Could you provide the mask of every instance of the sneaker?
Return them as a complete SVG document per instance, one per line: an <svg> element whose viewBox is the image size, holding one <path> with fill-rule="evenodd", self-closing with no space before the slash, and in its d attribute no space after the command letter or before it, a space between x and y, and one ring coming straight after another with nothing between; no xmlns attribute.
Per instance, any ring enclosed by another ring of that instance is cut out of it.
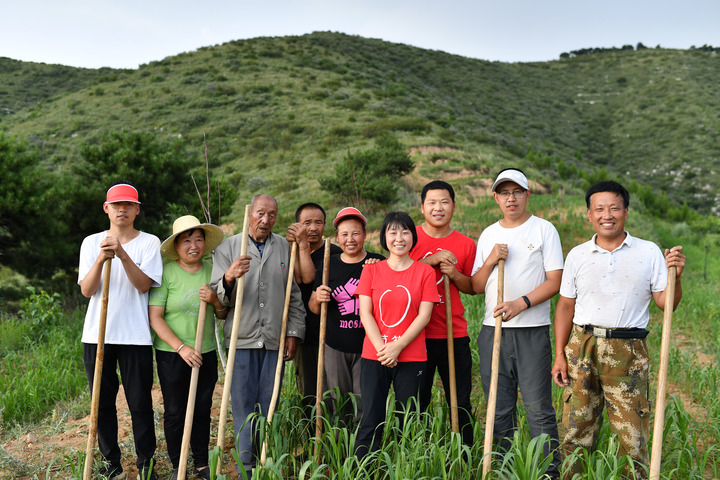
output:
<svg viewBox="0 0 720 480"><path fill-rule="evenodd" d="M179 469L173 469L172 474L171 472L170 480L178 480L179 478ZM186 480L187 477L185 477L185 478L181 480Z"/></svg>
<svg viewBox="0 0 720 480"><path fill-rule="evenodd" d="M211 480L211 475L209 467L205 466L207 467L201 467L200 469L196 468L195 467L194 473L197 478L205 480Z"/></svg>
<svg viewBox="0 0 720 480"><path fill-rule="evenodd" d="M123 470L121 466L113 467L109 465L104 465L106 466L101 467L99 471L98 480L124 480L127 478L127 474Z"/></svg>

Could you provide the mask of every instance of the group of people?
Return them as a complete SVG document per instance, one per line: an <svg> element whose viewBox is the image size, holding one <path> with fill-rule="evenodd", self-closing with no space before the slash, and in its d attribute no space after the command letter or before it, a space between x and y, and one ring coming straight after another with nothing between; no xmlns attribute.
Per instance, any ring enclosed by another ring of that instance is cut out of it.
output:
<svg viewBox="0 0 720 480"><path fill-rule="evenodd" d="M517 427L516 403L520 391L532 437L547 434L546 454L554 454L547 475L559 479L561 470L560 442L552 396L552 381L564 389L565 452L593 448L605 406L612 430L620 436L621 452L648 465L649 410L647 332L650 299L664 309L668 267L677 267L674 307L682 297L680 280L685 261L680 245L662 253L655 244L630 236L623 228L628 215L629 193L618 182L596 183L586 194L587 216L596 233L591 240L571 250L565 261L556 227L526 211L531 192L525 173L516 168L501 170L490 189L503 217L483 231L477 243L452 227L456 193L449 183L437 180L424 185L419 199L423 223L417 226L406 212L389 212L384 219L378 240L388 257L365 251L367 219L356 207L342 208L333 220L335 243L330 254L328 282L323 283L325 210L316 203L301 204L284 238L273 232L279 205L270 195L256 195L251 202L246 254L241 255L242 233L223 240L223 230L189 216L179 218L165 243L133 227L140 205L136 188L122 181L108 189L104 207L110 222L109 230L87 237L81 248L78 284L90 300L82 338L87 375L92 389L104 260L112 258L105 350L98 423L98 439L107 478L123 479L114 402L120 385L114 369L119 368L132 418L138 470L151 473L155 442L151 395L153 344L165 407L164 425L168 451L176 479L191 368L201 368L191 442L196 475L209 479L208 452L212 392L217 380L217 359L212 336L214 317L224 318L225 349L230 345L238 280L244 276L241 316L232 376L231 394L239 472L250 478L260 450L252 413L266 414L270 404L278 356L294 361L297 385L309 419L317 395L329 390L341 408L336 412L350 427L356 418L347 406L350 397L359 421L355 453L359 459L380 447L390 387L395 393L395 411L402 425L407 407L429 408L437 371L450 404L450 377L446 304L450 303L459 425L463 444L473 445L472 359L468 329L460 294L486 294L483 326L477 341L482 382L486 399L490 388L495 317L503 318L494 434L499 452L508 446ZM322 392L317 392L320 305L327 304L327 331ZM208 305L202 351L194 350L199 301ZM284 352L278 352L286 287L291 284ZM555 318L555 362L550 341L550 299L560 292ZM498 303L498 263L504 261L504 301ZM290 278L291 241L298 245L295 272ZM577 461L566 468L567 479L582 466ZM450 280L450 298L445 298L444 276ZM213 250L212 265L202 257Z"/></svg>

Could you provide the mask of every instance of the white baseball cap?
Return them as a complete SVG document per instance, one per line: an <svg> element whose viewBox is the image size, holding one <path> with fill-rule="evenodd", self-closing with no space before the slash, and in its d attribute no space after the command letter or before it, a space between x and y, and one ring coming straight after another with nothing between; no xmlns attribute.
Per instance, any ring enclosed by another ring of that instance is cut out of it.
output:
<svg viewBox="0 0 720 480"><path fill-rule="evenodd" d="M500 172L492 186L491 191L495 192L498 185L504 182L509 181L513 182L517 184L524 189L527 190L529 189L528 182L526 176L520 171L516 169L507 169Z"/></svg>

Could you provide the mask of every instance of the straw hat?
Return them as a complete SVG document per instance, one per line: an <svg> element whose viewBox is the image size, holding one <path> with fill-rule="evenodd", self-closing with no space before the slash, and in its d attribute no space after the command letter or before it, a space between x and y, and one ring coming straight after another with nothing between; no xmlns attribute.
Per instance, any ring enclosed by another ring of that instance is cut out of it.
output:
<svg viewBox="0 0 720 480"><path fill-rule="evenodd" d="M174 242L176 237L183 232L193 229L200 228L205 232L205 248L203 255L212 251L223 241L224 233L222 229L215 225L206 223L202 225L195 216L188 215L177 218L173 224L173 234L162 243L161 250L161 254L164 258L176 261L179 257L175 248Z"/></svg>

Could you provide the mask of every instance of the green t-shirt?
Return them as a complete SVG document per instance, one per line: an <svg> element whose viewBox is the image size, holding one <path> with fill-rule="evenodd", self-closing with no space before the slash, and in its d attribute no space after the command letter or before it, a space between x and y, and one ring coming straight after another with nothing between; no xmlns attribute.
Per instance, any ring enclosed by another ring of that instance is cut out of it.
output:
<svg viewBox="0 0 720 480"><path fill-rule="evenodd" d="M204 283L210 283L212 267L211 263L204 261L202 270L196 273L189 273L183 270L174 260L164 264L161 286L151 288L149 296L149 305L165 307L164 319L170 328L184 344L194 348L200 303L199 290ZM206 313L201 354L216 350L216 343L214 337L214 307L208 303ZM153 345L159 351L176 351L153 332Z"/></svg>

